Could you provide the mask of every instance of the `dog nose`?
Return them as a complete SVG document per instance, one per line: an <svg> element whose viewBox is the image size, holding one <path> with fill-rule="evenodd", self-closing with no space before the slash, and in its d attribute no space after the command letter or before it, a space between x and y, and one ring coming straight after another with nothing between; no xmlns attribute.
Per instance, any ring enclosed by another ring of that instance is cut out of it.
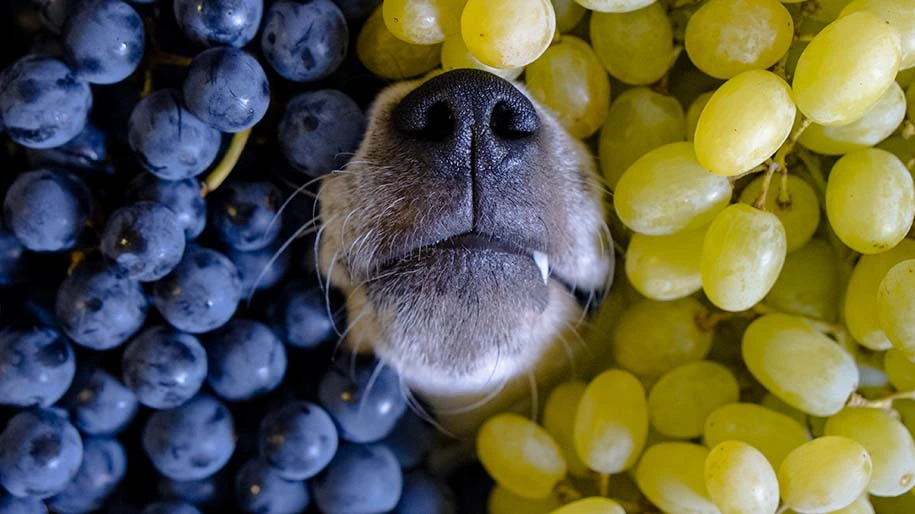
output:
<svg viewBox="0 0 915 514"><path fill-rule="evenodd" d="M539 128L540 121L533 105L528 98L509 82L489 72L470 69L460 69L444 73L429 80L404 97L395 109L393 119L395 128L406 137L424 142L452 143L438 148L442 157L451 160L455 157L452 152L459 148L473 146L477 151L499 154L496 147L504 147L529 141Z"/></svg>

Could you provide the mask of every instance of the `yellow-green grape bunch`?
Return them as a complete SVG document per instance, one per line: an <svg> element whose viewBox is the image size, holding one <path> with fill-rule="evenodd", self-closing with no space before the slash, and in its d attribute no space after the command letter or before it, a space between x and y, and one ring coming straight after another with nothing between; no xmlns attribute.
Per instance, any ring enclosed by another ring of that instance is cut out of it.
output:
<svg viewBox="0 0 915 514"><path fill-rule="evenodd" d="M724 405L736 402L739 396L739 385L732 372L723 366L714 362L702 361L682 365L662 376L653 386L648 397L648 410L652 427L660 433L666 436L679 439L688 439L702 435L706 418L711 412Z"/></svg>
<svg viewBox="0 0 915 514"><path fill-rule="evenodd" d="M470 53L461 37L449 37L441 45L441 53L440 58L443 71L448 71L456 69L467 68L483 70L497 75L506 80L515 80L524 72L524 67L506 68L495 68L484 64L478 60Z"/></svg>
<svg viewBox="0 0 915 514"><path fill-rule="evenodd" d="M636 10L625 12L605 12L593 13L590 22L590 35L592 45L599 59L610 74L621 81L635 85L646 85L660 80L672 65L676 56L674 49L672 26L665 9L660 3L656 2Z"/></svg>
<svg viewBox="0 0 915 514"><path fill-rule="evenodd" d="M416 77L429 71L440 64L440 47L436 45L417 45L408 43L394 36L387 27L384 20L383 6L376 9L365 22L357 40L357 53L360 60L371 72L383 78L397 80Z"/></svg>
<svg viewBox="0 0 915 514"><path fill-rule="evenodd" d="M808 441L808 436L806 427L791 417L760 405L749 403L732 403L723 406L710 413L706 419L703 431L703 441L706 446L712 448L728 441L737 441L746 443L762 453L774 469L777 469L786 456L795 449Z"/></svg>
<svg viewBox="0 0 915 514"><path fill-rule="evenodd" d="M640 489L651 502L665 512L676 514L717 514L719 511L708 494L705 482L705 465L709 452L707 448L696 444L680 442L664 442L649 447L643 455L636 470L636 480Z"/></svg>
<svg viewBox="0 0 915 514"><path fill-rule="evenodd" d="M788 51L794 35L794 22L788 10L777 0L709 0L690 17L685 31L685 49L691 60L700 70L716 78L727 79L745 71L770 68Z"/></svg>
<svg viewBox="0 0 915 514"><path fill-rule="evenodd" d="M421 45L426 45L440 43L444 41L446 37L456 33L460 30L459 25L460 15L466 0L384 0L382 7L384 21L389 31L396 37L406 42Z"/></svg>
<svg viewBox="0 0 915 514"><path fill-rule="evenodd" d="M910 259L895 265L887 271L879 286L877 297L877 310L881 327L883 331L896 348L909 357L915 357L915 259Z"/></svg>
<svg viewBox="0 0 915 514"><path fill-rule="evenodd" d="M779 503L779 487L775 472L770 463L762 453L750 445L740 441L725 441L712 448L705 461L704 474L705 482L709 495L713 502L723 514L771 514L776 511Z"/></svg>
<svg viewBox="0 0 915 514"><path fill-rule="evenodd" d="M825 436L813 440L797 448L788 455L779 467L777 474L783 502L800 514L826 514L848 506L854 502L866 489L871 479L873 468L870 456L865 448L853 439L841 436Z"/></svg>
<svg viewBox="0 0 915 514"><path fill-rule="evenodd" d="M847 4L838 16L842 17L854 12L864 11L876 14L897 31L900 37L902 54L899 69L903 70L915 67L915 10L909 0L854 0Z"/></svg>
<svg viewBox="0 0 915 514"><path fill-rule="evenodd" d="M701 258L706 228L679 232L671 235L651 236L637 233L632 236L626 252L625 271L629 280L638 292L650 299L665 301L686 297L701 289Z"/></svg>
<svg viewBox="0 0 915 514"><path fill-rule="evenodd" d="M579 138L585 138L596 132L603 124L607 116L610 100L610 85L609 78L590 46L582 40L572 36L564 36L560 41L550 47L535 61L527 66L525 73L527 88L531 95L556 114L560 122L572 136Z"/></svg>
<svg viewBox="0 0 915 514"><path fill-rule="evenodd" d="M497 68L514 68L525 66L538 58L548 47L554 36L556 25L555 13L549 0L467 0L462 13L460 22L462 38L471 54L482 63Z"/></svg>
<svg viewBox="0 0 915 514"><path fill-rule="evenodd" d="M577 26L579 22L583 19L587 11L582 5L573 0L551 0L554 9L556 21L556 30L561 33L565 33L570 31Z"/></svg>
<svg viewBox="0 0 915 514"><path fill-rule="evenodd" d="M767 305L788 314L794 314L832 323L836 321L840 296L838 264L835 249L827 242L820 239L812 239L803 246L787 255L779 277L763 301Z"/></svg>
<svg viewBox="0 0 915 514"><path fill-rule="evenodd" d="M788 175L786 181L772 186L765 198L765 209L776 216L780 221L785 231L787 252L792 252L800 248L810 241L818 227L820 219L820 204L815 190L803 179L795 175ZM752 204L760 198L766 178L761 176L749 183L741 193L739 201L746 204Z"/></svg>

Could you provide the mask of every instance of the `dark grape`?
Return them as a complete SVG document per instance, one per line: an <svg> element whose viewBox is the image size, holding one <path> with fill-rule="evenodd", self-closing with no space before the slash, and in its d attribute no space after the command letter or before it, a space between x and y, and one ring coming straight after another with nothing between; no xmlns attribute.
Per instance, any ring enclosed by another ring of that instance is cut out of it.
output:
<svg viewBox="0 0 915 514"><path fill-rule="evenodd" d="M134 393L118 380L107 372L94 366L81 364L74 382L74 387L68 392L64 403L70 414L73 424L85 434L98 436L115 435L125 428L137 412L138 402Z"/></svg>
<svg viewBox="0 0 915 514"><path fill-rule="evenodd" d="M69 482L76 476L83 458L83 444L78 432L58 410L25 410L14 416L0 435L0 482L9 493L21 497L47 498L64 490Z"/></svg>
<svg viewBox="0 0 915 514"><path fill-rule="evenodd" d="M333 367L326 372L319 385L318 398L340 427L340 437L350 442L365 443L377 441L389 434L406 409L405 398L397 375L388 367L368 362L359 362L350 370Z"/></svg>
<svg viewBox="0 0 915 514"><path fill-rule="evenodd" d="M241 48L253 39L259 27L263 11L263 0L174 0L174 12L178 23L188 38L206 46L228 46Z"/></svg>
<svg viewBox="0 0 915 514"><path fill-rule="evenodd" d="M206 224L206 203L200 193L200 186L198 182L192 179L172 181L145 176L135 191L134 195L137 200L143 200L159 202L169 207L176 216L178 225L183 230L187 240L192 240L201 234Z"/></svg>
<svg viewBox="0 0 915 514"><path fill-rule="evenodd" d="M427 473L423 471L414 471L404 475L403 490L399 503L391 514L457 514L457 507L452 494L446 485L433 478Z"/></svg>
<svg viewBox="0 0 915 514"><path fill-rule="evenodd" d="M57 514L87 514L100 508L108 497L123 479L127 471L127 458L125 450L116 439L106 438L89 438L83 441L83 458L79 470L74 478L63 491L48 499L48 504Z"/></svg>
<svg viewBox="0 0 915 514"><path fill-rule="evenodd" d="M136 395L139 402L154 409L166 409L180 406L197 394L207 375L207 354L197 338L190 334L179 332L167 326L152 326L142 332L130 342L124 352L122 365L124 382Z"/></svg>
<svg viewBox="0 0 915 514"><path fill-rule="evenodd" d="M36 328L24 329L7 329L0 332L0 404L24 407L35 406L47 407L57 402L66 392L73 380L76 370L76 361L72 350L66 339L53 328Z"/></svg>
<svg viewBox="0 0 915 514"><path fill-rule="evenodd" d="M342 444L327 468L312 481L314 500L324 514L381 514L392 510L397 504L402 493L403 479L402 473L393 454L385 446L376 444L372 445Z"/></svg>
<svg viewBox="0 0 915 514"><path fill-rule="evenodd" d="M333 73L342 63L347 53L349 37L348 28L342 12L331 0L315 0L304 3L291 0L281 0L274 3L267 12L261 38L261 46L266 60L278 74L289 80L299 82L312 81L325 78Z"/></svg>
<svg viewBox="0 0 915 514"><path fill-rule="evenodd" d="M336 90L319 90L303 93L294 97L287 103L285 112L278 126L278 138L281 149L292 166L310 176L320 176L344 167L361 140L365 129L365 118L360 108L350 97Z"/></svg>
<svg viewBox="0 0 915 514"><path fill-rule="evenodd" d="M235 133L250 128L265 115L270 99L269 84L263 69L256 59L246 52L233 48L221 47L207 50L199 54L190 65L183 87L185 102L189 110L206 123L223 132Z"/></svg>
<svg viewBox="0 0 915 514"><path fill-rule="evenodd" d="M213 476L198 480L180 481L169 479L164 477L159 481L158 491L161 497L186 502L195 505L205 505L217 502L222 500L222 495L226 494L224 481L221 473Z"/></svg>
<svg viewBox="0 0 915 514"><path fill-rule="evenodd" d="M147 506L142 512L142 514L201 514L200 511L193 506L185 503L174 501L162 501Z"/></svg>
<svg viewBox="0 0 915 514"><path fill-rule="evenodd" d="M287 344L301 348L314 348L335 338L334 322L329 315L324 293L318 286L307 286L304 282L297 281L288 285L280 296L279 294L268 308L268 318L274 329Z"/></svg>
<svg viewBox="0 0 915 514"><path fill-rule="evenodd" d="M12 496L0 497L0 514L48 514L47 508L43 502L36 498L19 498Z"/></svg>
<svg viewBox="0 0 915 514"><path fill-rule="evenodd" d="M282 380L286 371L287 360L284 345L267 326L255 321L236 318L220 328L207 334L204 339L208 361L207 383L222 398L232 401L246 400L276 388Z"/></svg>
<svg viewBox="0 0 915 514"><path fill-rule="evenodd" d="M178 222L177 216L167 207L160 203L147 201L133 204L115 211L108 220L101 237L101 252L113 262L115 266L129 278L141 281L155 281L165 276L177 266L185 250L185 234Z"/></svg>
<svg viewBox="0 0 915 514"><path fill-rule="evenodd" d="M307 402L298 401L289 403L269 413L262 422L259 434L259 451L280 476L288 480L304 480L312 477L324 469L336 453L338 446L338 437L336 428L330 416L317 405Z"/></svg>
<svg viewBox="0 0 915 514"><path fill-rule="evenodd" d="M254 514L297 514L303 512L309 503L309 496L304 482L289 481L283 478L262 459L254 459L243 465L236 476L235 487L235 493L238 505L243 512Z"/></svg>
<svg viewBox="0 0 915 514"><path fill-rule="evenodd" d="M71 249L75 246L90 214L92 207L91 193L82 180L71 173L41 169L19 174L6 193L3 207L4 221L24 247L32 251L51 252Z"/></svg>
<svg viewBox="0 0 915 514"><path fill-rule="evenodd" d="M66 19L61 32L61 39L69 60L74 69L81 77L89 82L99 84L108 84L119 82L132 74L137 68L143 56L145 41L145 37L142 19L130 5L120 0L79 0L78 4Z"/></svg>
<svg viewBox="0 0 915 514"><path fill-rule="evenodd" d="M211 226L226 244L238 250L249 251L262 249L274 241L279 233L282 225L277 211L282 203L281 194L277 187L267 182L249 182L233 181L221 187L216 193L210 215Z"/></svg>
<svg viewBox="0 0 915 514"><path fill-rule="evenodd" d="M83 130L74 138L68 142L55 148L38 150L32 149L27 150L29 162L33 168L50 168L59 167L71 169L92 170L99 170L105 167L108 154L108 146L106 134L91 124L87 124Z"/></svg>
<svg viewBox="0 0 915 514"><path fill-rule="evenodd" d="M253 251L243 251L232 248L228 250L226 255L236 266L239 272L242 284L243 296L249 296L255 292L271 288L278 284L287 273L290 267L290 252L287 248L281 252L279 243L275 243L262 249Z"/></svg>
<svg viewBox="0 0 915 514"><path fill-rule="evenodd" d="M414 413L408 409L391 432L382 442L386 446L392 451L403 469L410 469L419 466L436 443L438 439L438 432Z"/></svg>

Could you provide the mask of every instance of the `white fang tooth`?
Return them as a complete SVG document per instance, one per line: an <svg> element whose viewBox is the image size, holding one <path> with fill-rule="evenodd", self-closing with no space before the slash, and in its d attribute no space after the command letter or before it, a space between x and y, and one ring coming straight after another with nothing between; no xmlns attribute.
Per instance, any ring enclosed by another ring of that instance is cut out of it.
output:
<svg viewBox="0 0 915 514"><path fill-rule="evenodd" d="M534 251L532 255L534 261L540 272L544 284L547 284L550 273L548 256L540 251Z"/></svg>

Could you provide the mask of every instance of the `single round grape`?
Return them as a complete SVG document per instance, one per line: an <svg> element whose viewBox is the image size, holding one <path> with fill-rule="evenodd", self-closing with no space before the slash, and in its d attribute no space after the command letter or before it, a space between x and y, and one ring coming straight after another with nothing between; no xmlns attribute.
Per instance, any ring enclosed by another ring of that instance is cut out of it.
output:
<svg viewBox="0 0 915 514"><path fill-rule="evenodd" d="M283 514L297 514L304 511L310 500L307 488L304 482L298 481L289 481L283 478L264 460L260 458L254 458L241 466L236 476L234 486L237 505L244 512L250 513Z"/></svg>
<svg viewBox="0 0 915 514"><path fill-rule="evenodd" d="M347 24L342 11L330 0L319 0L305 3L283 0L271 5L265 17L260 43L266 60L276 72L288 80L302 82L323 79L334 73L341 65L347 53L349 42L349 34Z"/></svg>
<svg viewBox="0 0 915 514"><path fill-rule="evenodd" d="M801 145L823 155L839 155L876 145L891 135L897 128L906 115L906 98L902 89L895 81L879 99L876 104L859 119L847 125L827 126L812 124L805 129L798 140Z"/></svg>
<svg viewBox="0 0 915 514"><path fill-rule="evenodd" d="M323 470L332 459L338 448L337 430L331 417L317 405L305 402L292 402L268 413L261 423L259 434L259 451L283 478L290 480L304 480L310 478Z"/></svg>
<svg viewBox="0 0 915 514"><path fill-rule="evenodd" d="M145 282L155 281L165 276L181 261L185 248L185 235L174 213L165 205L155 202L138 202L117 210L109 217L101 237L101 251L121 271L129 278Z"/></svg>
<svg viewBox="0 0 915 514"><path fill-rule="evenodd" d="M382 5L385 24L392 35L408 43L422 45L442 43L448 37L460 37L460 17L466 0L384 0Z"/></svg>
<svg viewBox="0 0 915 514"><path fill-rule="evenodd" d="M468 0L461 14L461 35L471 54L484 64L499 68L510 68L524 66L536 60L548 47L554 36L556 24L555 14L549 0Z"/></svg>
<svg viewBox="0 0 915 514"><path fill-rule="evenodd" d="M530 499L521 497L514 494L497 483L490 493L487 504L487 511L491 514L516 514L520 513L531 514L550 514L556 509L561 507L562 503L553 495L547 497L542 499Z"/></svg>
<svg viewBox="0 0 915 514"><path fill-rule="evenodd" d="M694 136L697 160L707 169L722 176L739 175L759 165L772 156L787 139L794 123L796 110L789 87L785 81L773 73L763 70L751 70L739 74L729 80L714 93L700 114Z"/></svg>
<svg viewBox="0 0 915 514"><path fill-rule="evenodd" d="M378 7L365 22L358 36L356 49L359 59L366 68L374 74L385 79L398 80L419 76L435 68L440 62L441 48L437 45L415 45L407 43L395 37L387 28L383 20L382 8Z"/></svg>
<svg viewBox="0 0 915 514"><path fill-rule="evenodd" d="M875 514L875 510L869 499L868 494L863 494L851 504L841 509L830 511L830 514ZM910 511L909 510L901 511L897 513L894 511L885 511L881 510L881 514L904 514ZM786 514L798 514L797 512L791 509L786 510ZM915 494L911 496L915 499Z"/></svg>
<svg viewBox="0 0 915 514"><path fill-rule="evenodd" d="M902 261L915 258L915 241L903 239L897 246L883 253L862 256L858 261L849 280L845 295L844 316L846 326L855 340L862 345L873 350L885 350L892 347L892 343L887 337L880 325L877 303L877 296L881 282L891 268Z"/></svg>
<svg viewBox="0 0 915 514"><path fill-rule="evenodd" d="M342 439L358 443L374 442L388 436L406 409L406 402L399 378L391 368L383 365L380 370L376 370L377 364L370 362L359 362L354 369L349 366L342 368L335 366L326 371L318 386L318 398L322 406L326 409L336 422Z"/></svg>
<svg viewBox="0 0 915 514"><path fill-rule="evenodd" d="M270 101L270 92L268 80L259 62L251 55L241 50L230 47L216 47L202 52L196 56L188 68L187 76L183 84L183 91L186 107L203 122L223 132L235 133L250 128L262 119L266 112Z"/></svg>
<svg viewBox="0 0 915 514"><path fill-rule="evenodd" d="M890 268L881 282L877 294L877 304L876 308L880 322L880 326L895 348L903 352L907 355L915 357L915 259L910 259L899 263Z"/></svg>
<svg viewBox="0 0 915 514"><path fill-rule="evenodd" d="M55 300L55 314L64 332L76 343L95 350L107 350L119 346L140 329L145 321L148 309L148 302L140 283L124 277L100 258L91 257L78 265L61 284Z"/></svg>
<svg viewBox="0 0 915 514"><path fill-rule="evenodd" d="M220 328L203 336L208 363L206 379L209 386L221 397L230 401L243 401L276 389L284 377L287 366L286 352L282 342L268 326L256 321L236 317Z"/></svg>
<svg viewBox="0 0 915 514"><path fill-rule="evenodd" d="M426 460L432 450L437 447L440 433L432 426L411 410L407 410L400 418L394 428L381 442L392 451L403 469L412 469L421 466Z"/></svg>
<svg viewBox="0 0 915 514"><path fill-rule="evenodd" d="M907 354L900 350L892 348L885 352L884 359L884 370L889 381L897 391L910 391L915 390L915 362L910 359Z"/></svg>
<svg viewBox="0 0 915 514"><path fill-rule="evenodd" d="M263 0L174 0L173 7L177 23L188 38L204 46L220 46L224 45L239 48L244 46L253 39L260 25L264 4Z"/></svg>
<svg viewBox="0 0 915 514"><path fill-rule="evenodd" d="M0 436L0 481L7 492L18 497L46 498L64 490L77 473L83 458L83 445L79 433L67 420L65 414L55 409L34 409L22 411L10 418Z"/></svg>
<svg viewBox="0 0 915 514"><path fill-rule="evenodd" d="M441 47L441 64L444 71L464 68L479 69L495 74L506 80L516 80L524 70L524 67L496 68L486 65L481 62L472 55L461 37L450 37L445 40Z"/></svg>
<svg viewBox="0 0 915 514"><path fill-rule="evenodd" d="M139 101L132 111L128 123L128 141L144 169L155 176L167 180L178 180L194 177L204 172L213 162L220 148L221 136L219 131L203 122L184 107L181 92L173 89L165 89L153 93Z"/></svg>
<svg viewBox="0 0 915 514"><path fill-rule="evenodd" d="M858 370L852 357L831 339L816 330L810 322L803 318L785 314L775 313L765 315L750 324L743 336L742 354L747 367L756 379L769 391L790 405L815 416L830 416L840 411L850 396L857 388L859 380Z"/></svg>
<svg viewBox="0 0 915 514"><path fill-rule="evenodd" d="M625 514L625 511L621 505L615 501L607 498L597 497L591 497L575 501L555 510L550 512L550 514Z"/></svg>
<svg viewBox="0 0 915 514"><path fill-rule="evenodd" d="M197 508L189 504L178 501L160 501L148 505L143 509L142 514L201 514Z"/></svg>
<svg viewBox="0 0 915 514"><path fill-rule="evenodd" d="M901 42L901 55L900 70L909 69L915 66L915 12L910 4L904 0L853 0L844 7L839 14L840 18L859 11L866 11L877 15L898 32Z"/></svg>
<svg viewBox="0 0 915 514"><path fill-rule="evenodd" d="M711 347L713 332L701 330L696 323L696 317L706 312L705 307L693 298L689 297L669 302L660 302L649 300L643 300L628 307L623 313L613 330L613 356L620 366L640 376L657 377L683 364L704 359Z"/></svg>
<svg viewBox="0 0 915 514"><path fill-rule="evenodd" d="M132 196L139 201L148 201L157 202L165 205L175 213L178 226L182 229L187 240L192 240L199 236L206 224L206 203L200 192L200 185L195 179L174 180L164 180L144 174Z"/></svg>
<svg viewBox="0 0 915 514"><path fill-rule="evenodd" d="M838 313L839 291L839 275L834 249L826 242L819 239L813 239L797 250L788 254L778 278L763 302L783 312L823 320L830 323L835 321Z"/></svg>
<svg viewBox="0 0 915 514"><path fill-rule="evenodd" d="M777 474L783 500L790 507L799 513L808 514L825 514L845 507L851 504L865 491L872 474L872 462L867 450L860 444L849 438L838 436L825 436L813 440L792 451L781 464Z"/></svg>
<svg viewBox="0 0 915 514"><path fill-rule="evenodd" d="M216 234L224 243L233 248L246 251L259 250L271 244L278 236L282 227L279 211L283 201L282 194L277 186L267 181L229 181L212 194L213 200L210 204L210 223Z"/></svg>
<svg viewBox="0 0 915 514"><path fill-rule="evenodd" d="M582 461L575 446L575 420L577 411L587 387L587 383L578 379L560 384L553 389L547 398L544 408L541 425L555 440L561 449L567 464L568 472L574 476L585 477L589 474L588 468Z"/></svg>
<svg viewBox="0 0 915 514"><path fill-rule="evenodd" d="M603 125L608 113L610 98L610 85L609 78L589 45L585 42L573 36L563 36L560 41L549 48L535 61L527 66L525 72L525 82L528 92L543 105L553 111L562 125L573 137L583 139L593 134Z"/></svg>
<svg viewBox="0 0 915 514"><path fill-rule="evenodd" d="M645 389L635 376L623 370L611 369L600 374L589 383L580 401L574 420L574 442L579 457L591 470L603 473L619 473L632 467L637 461L646 442L649 420Z"/></svg>
<svg viewBox="0 0 915 514"><path fill-rule="evenodd" d="M631 165L648 152L666 144L685 140L685 122L683 108L675 98L658 93L647 87L634 87L623 92L611 103L599 140L599 163L604 177L611 188L615 189L622 175Z"/></svg>
<svg viewBox="0 0 915 514"><path fill-rule="evenodd" d="M656 0L575 0L575 2L592 11L618 13L627 12L640 9L653 3Z"/></svg>
<svg viewBox="0 0 915 514"><path fill-rule="evenodd" d="M93 207L93 200L90 190L78 176L68 172L40 169L19 174L6 192L3 204L3 220L24 248L38 252L53 252L71 249L76 245Z"/></svg>
<svg viewBox="0 0 915 514"><path fill-rule="evenodd" d="M705 486L704 469L709 450L697 444L674 442L665 442L649 447L642 456L635 473L639 488L651 502L665 512L671 514L719 514L718 510L709 497Z"/></svg>
<svg viewBox="0 0 915 514"><path fill-rule="evenodd" d="M118 0L81 0L78 7L72 9L62 28L61 42L75 71L84 79L94 84L110 84L122 81L131 75L138 67L143 57L145 44L145 35L142 18L128 3Z"/></svg>
<svg viewBox="0 0 915 514"><path fill-rule="evenodd" d="M709 496L722 514L771 514L776 511L779 503L779 486L774 468L761 452L745 442L733 441L725 441L713 447L705 461L704 473L705 481Z"/></svg>
<svg viewBox="0 0 915 514"><path fill-rule="evenodd" d="M541 427L527 418L514 414L500 414L488 419L481 427L477 436L477 454L483 466L499 485L522 497L535 499L547 497L556 485L566 474L566 464L561 450L553 438Z"/></svg>
<svg viewBox="0 0 915 514"><path fill-rule="evenodd" d="M335 322L327 308L324 292L321 287L300 281L293 281L280 292L267 308L267 317L272 327L286 344L300 348L314 348L337 338Z"/></svg>
<svg viewBox="0 0 915 514"><path fill-rule="evenodd" d="M868 492L877 496L897 496L905 493L915 486L915 445L912 435L904 425L889 413L881 409L862 407L849 407L828 419L824 432L829 436L844 436L861 444L870 456L873 467L873 472L867 488Z"/></svg>
<svg viewBox="0 0 915 514"><path fill-rule="evenodd" d="M189 334L179 332L164 325L158 325L146 329L133 339L124 351L122 359L123 381L136 395L139 402L154 409L167 409L180 406L197 394L207 376L207 354L197 338Z"/></svg>
<svg viewBox="0 0 915 514"><path fill-rule="evenodd" d="M706 419L711 412L724 405L737 402L739 395L739 385L733 374L722 365L707 360L681 365L661 377L651 389L648 398L648 410L652 427L665 436L681 439L688 439L702 435Z"/></svg>
<svg viewBox="0 0 915 514"><path fill-rule="evenodd" d="M597 12L591 15L590 30L591 43L597 56L610 74L621 81L635 85L647 85L658 81L670 68L674 61L673 38L673 30L665 9L660 2L649 2L634 10L607 12Z"/></svg>
<svg viewBox="0 0 915 514"><path fill-rule="evenodd" d="M782 268L786 254L786 237L784 227L776 215L741 203L730 206L719 214L708 228L703 247L701 265L702 286L709 300L720 308L729 311L739 311L748 309L763 299L773 286Z"/></svg>
<svg viewBox="0 0 915 514"><path fill-rule="evenodd" d="M281 245L277 240L274 243L260 250L252 251L243 251L235 249L229 249L226 254L238 270L241 281L243 297L248 297L257 292L273 288L285 277L290 268L291 252L285 251L280 251Z"/></svg>
<svg viewBox="0 0 915 514"><path fill-rule="evenodd" d="M0 110L3 114L3 129L14 142L31 149L45 149L61 146L76 137L86 126L88 114L93 104L93 96L88 84L63 62L55 58L32 55L26 55L4 71L0 77Z"/></svg>
<svg viewBox="0 0 915 514"><path fill-rule="evenodd" d="M390 514L410 514L419 513L442 514L451 514L457 512L456 499L447 485L440 479L432 476L430 472L423 470L414 470L404 475L403 492L397 506Z"/></svg>
<svg viewBox="0 0 915 514"><path fill-rule="evenodd" d="M46 503L58 514L82 514L96 511L102 507L107 499L114 491L125 477L127 470L127 455L121 443L112 438L86 438L83 443L83 458L77 474L65 489L49 499Z"/></svg>
<svg viewBox="0 0 915 514"><path fill-rule="evenodd" d="M666 235L702 227L709 224L730 202L733 187L727 178L710 173L697 161L692 143L680 142L665 145L648 152L627 169L618 182L613 199L616 212L625 225L637 232L648 235Z"/></svg>
<svg viewBox="0 0 915 514"><path fill-rule="evenodd" d="M826 212L832 227L839 238L852 249L865 254L881 253L897 245L905 236L911 227L915 213L915 184L910 173L899 159L887 151L871 148L849 152L836 162L829 175L826 191Z"/></svg>
<svg viewBox="0 0 915 514"><path fill-rule="evenodd" d="M794 36L794 23L788 10L777 0L712 0L702 5L690 18L685 31L685 49L691 60L700 70L716 78L727 79L745 71L757 69L761 70L773 66L788 50Z"/></svg>
<svg viewBox="0 0 915 514"><path fill-rule="evenodd" d="M690 105L687 111L685 120L686 124L686 139L690 141L694 140L699 118L702 112L714 93L714 91L708 91L697 96Z"/></svg>
<svg viewBox="0 0 915 514"><path fill-rule="evenodd" d="M632 284L642 295L654 300L665 301L686 297L701 289L701 257L706 228L695 229L670 235L656 236L633 234L626 252L625 265L626 274Z"/></svg>
<svg viewBox="0 0 915 514"><path fill-rule="evenodd" d="M395 507L402 493L403 487L403 475L396 459L390 451L382 445L342 444L328 468L310 481L311 489L315 501L320 511L326 514L365 514L386 513Z"/></svg>
<svg viewBox="0 0 915 514"><path fill-rule="evenodd" d="M0 404L19 407L29 407L34 406L49 407L58 401L66 392L72 382L76 372L76 359L69 343L57 330L47 327L15 328L9 327L0 331Z"/></svg>
<svg viewBox="0 0 915 514"><path fill-rule="evenodd" d="M129 424L138 410L138 402L134 393L117 379L105 371L94 366L82 365L79 369L73 386L63 401L75 426L84 434L98 436L108 436L117 434Z"/></svg>
<svg viewBox="0 0 915 514"><path fill-rule="evenodd" d="M775 215L780 220L785 231L787 253L792 252L804 246L813 236L819 224L820 218L820 206L816 191L807 181L791 173L787 179L787 189L783 191L781 179L777 177L773 177L766 197L765 210ZM739 198L740 203L752 205L759 198L764 182L764 177L758 177L744 188Z"/></svg>
<svg viewBox="0 0 915 514"><path fill-rule="evenodd" d="M559 33L565 33L573 30L584 17L587 11L582 5L573 0L550 0L554 9L556 20L556 28Z"/></svg>
<svg viewBox="0 0 915 514"><path fill-rule="evenodd" d="M708 415L705 421L703 441L707 447L715 447L727 441L740 441L749 445L761 452L775 470L787 456L794 449L807 442L808 438L805 426L788 416L757 404L745 403L732 403L720 407Z"/></svg>
<svg viewBox="0 0 915 514"><path fill-rule="evenodd" d="M900 39L897 31L878 16L869 12L855 12L833 22L816 35L800 56L794 73L792 85L795 101L801 112L814 122L824 125L844 125L853 122L863 116L876 103L893 81L900 65L901 53Z"/></svg>
<svg viewBox="0 0 915 514"><path fill-rule="evenodd" d="M197 480L210 477L225 466L235 450L236 439L232 415L226 406L210 394L202 393L175 409L155 411L148 419L143 429L142 446L154 467L163 475L174 480Z"/></svg>

